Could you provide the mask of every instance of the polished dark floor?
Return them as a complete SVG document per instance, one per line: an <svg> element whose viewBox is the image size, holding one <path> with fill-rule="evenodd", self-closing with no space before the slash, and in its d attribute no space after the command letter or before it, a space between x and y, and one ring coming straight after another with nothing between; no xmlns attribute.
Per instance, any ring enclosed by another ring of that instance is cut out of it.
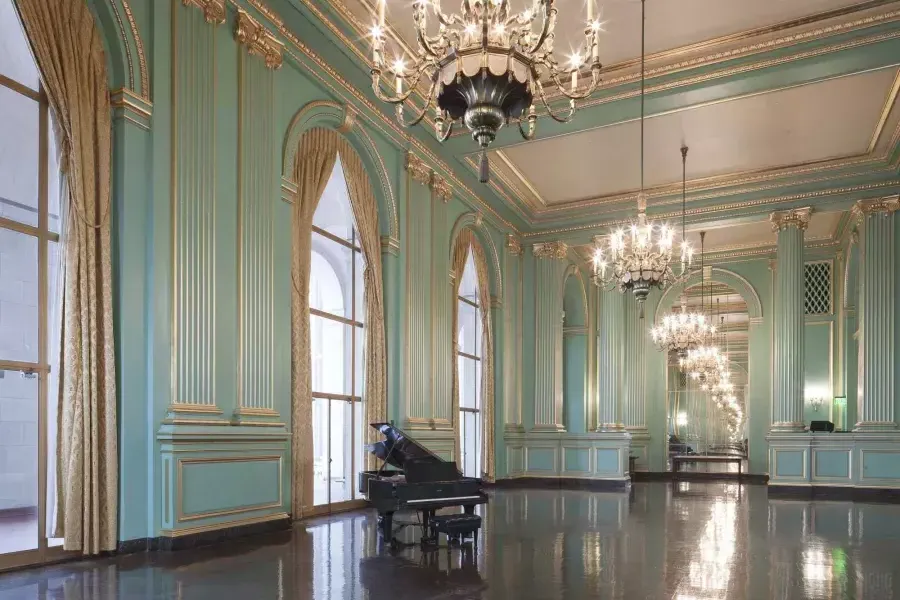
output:
<svg viewBox="0 0 900 600"><path fill-rule="evenodd" d="M201 600L328 599L454 600L461 599L727 599L900 599L900 505L769 500L765 486L682 482L635 484L630 494L537 490L496 490L484 511L484 532L477 550L443 547L427 553L415 546L397 552L379 546L374 515L370 512L331 517L296 526L295 530L192 551L125 556L0 575L0 600L27 599L103 600L112 598ZM410 540L417 532L407 529Z"/></svg>

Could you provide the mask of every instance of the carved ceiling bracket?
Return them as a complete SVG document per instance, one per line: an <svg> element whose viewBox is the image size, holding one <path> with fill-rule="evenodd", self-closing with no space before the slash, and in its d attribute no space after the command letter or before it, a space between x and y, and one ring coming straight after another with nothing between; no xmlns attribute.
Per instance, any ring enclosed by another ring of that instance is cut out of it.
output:
<svg viewBox="0 0 900 600"><path fill-rule="evenodd" d="M413 180L423 185L430 185L432 172L431 168L423 161L411 152L407 152L406 168Z"/></svg>
<svg viewBox="0 0 900 600"><path fill-rule="evenodd" d="M183 0L183 6L195 6L203 11L205 20L210 24L219 25L225 22L226 15L225 8L225 0Z"/></svg>
<svg viewBox="0 0 900 600"><path fill-rule="evenodd" d="M568 244L558 241L553 242L537 243L533 244L533 253L536 258L541 258L562 260L567 258L568 248Z"/></svg>
<svg viewBox="0 0 900 600"><path fill-rule="evenodd" d="M276 39L274 35L242 9L238 9L235 25L235 38L238 43L246 47L248 54L260 56L264 59L266 67L273 70L281 67L283 63L284 45Z"/></svg>
<svg viewBox="0 0 900 600"><path fill-rule="evenodd" d="M515 235L511 234L507 234L506 245L507 250L514 256L521 256L523 252L521 242Z"/></svg>

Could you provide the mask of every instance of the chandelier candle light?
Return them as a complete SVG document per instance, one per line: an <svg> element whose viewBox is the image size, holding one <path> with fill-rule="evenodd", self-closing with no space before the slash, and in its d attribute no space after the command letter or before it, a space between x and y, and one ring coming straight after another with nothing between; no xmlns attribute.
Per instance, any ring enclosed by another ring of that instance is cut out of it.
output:
<svg viewBox="0 0 900 600"><path fill-rule="evenodd" d="M679 358L685 358L689 350L705 345L715 334L715 326L707 320L705 315L701 313L689 312L687 306L687 297L683 290L680 299L681 311L665 315L659 325L652 327L650 332L653 341L659 350L668 353L675 352ZM685 232L684 210L686 194L686 159L689 147L683 146L681 150L683 169L682 202L683 206L682 223L682 239L686 239Z"/></svg>
<svg viewBox="0 0 900 600"><path fill-rule="evenodd" d="M678 282L688 273L692 258L692 249L682 234L680 270L676 276L673 269L674 257L674 231L665 224L656 224L649 220L646 214L648 196L644 190L644 127L645 105L645 6L646 0L642 0L641 52L640 135L640 191L637 196L638 214L636 223L632 223L629 231L619 229L613 232L605 239L597 235L594 240L595 245L592 281L601 288L618 289L622 294L630 290L641 307L641 317L643 317L643 305L652 288L663 290ZM684 224L684 204L681 218Z"/></svg>
<svg viewBox="0 0 900 600"><path fill-rule="evenodd" d="M707 390L718 383L718 374L722 357L718 348L713 343L712 336L716 334L714 327L712 333L707 339L707 343L688 350L685 356L678 361L681 371L691 376L691 378L700 383L702 389ZM705 237L705 232L700 232L701 242L701 297L703 305L705 305L705 271L703 264Z"/></svg>
<svg viewBox="0 0 900 600"><path fill-rule="evenodd" d="M380 100L397 105L397 120L405 127L414 126L424 119L429 109L433 110L436 137L442 142L450 136L456 123L463 122L481 148L480 181L486 184L489 175L486 149L494 140L501 127L514 119L524 140L534 139L537 116L534 100L536 96L554 121L569 122L575 114L575 101L590 97L600 82L599 38L603 23L594 15L593 0L588 0L584 45L570 57L568 66L560 66L554 55L554 32L558 11L554 0L534 0L530 9L511 14L508 0L462 0L460 13L444 13L439 0L414 0L413 19L416 31L417 51L410 66L401 55L388 67L393 81L393 95L384 92L382 81L387 55L385 27L386 0L378 0L378 21L372 28L372 83L374 92ZM408 121L403 118L404 104L424 80L425 105ZM569 111L557 114L550 106L544 84L552 85L569 100ZM590 68L590 84L579 90L579 73L586 63ZM438 25L429 34L429 23Z"/></svg>

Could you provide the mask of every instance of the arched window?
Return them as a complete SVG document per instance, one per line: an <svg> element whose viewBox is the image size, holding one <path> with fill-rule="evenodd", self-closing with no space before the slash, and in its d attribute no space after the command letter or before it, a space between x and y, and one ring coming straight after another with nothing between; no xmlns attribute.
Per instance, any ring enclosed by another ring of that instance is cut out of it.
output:
<svg viewBox="0 0 900 600"><path fill-rule="evenodd" d="M359 471L364 467L363 442L363 348L364 336L363 273L365 265L355 225L343 169L339 156L315 212L313 222L309 299L310 313L310 342L312 363L314 504L318 506L333 505L362 497L356 487Z"/></svg>
<svg viewBox="0 0 900 600"><path fill-rule="evenodd" d="M17 517L0 520L0 567L47 561L59 540L47 539L51 532L46 522L39 522L38 515L47 514L51 518L55 504L55 472L56 384L59 330L53 315L58 314L61 292L56 276L59 254L59 175L51 115L38 71L12 0L0 0L0 181L0 455L8 458L0 461L0 512L8 511ZM47 494L39 494L41 480L47 482Z"/></svg>
<svg viewBox="0 0 900 600"><path fill-rule="evenodd" d="M470 248L460 283L457 300L458 308L458 351L459 391L460 455L459 465L465 476L479 477L481 470L481 434L482 420L481 416L482 330L481 306L479 306L477 280L473 253Z"/></svg>

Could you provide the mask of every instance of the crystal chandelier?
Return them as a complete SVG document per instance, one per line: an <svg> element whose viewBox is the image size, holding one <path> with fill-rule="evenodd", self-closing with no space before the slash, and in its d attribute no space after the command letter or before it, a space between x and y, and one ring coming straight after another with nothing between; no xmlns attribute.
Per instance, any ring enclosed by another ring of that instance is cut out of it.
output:
<svg viewBox="0 0 900 600"><path fill-rule="evenodd" d="M664 316L661 323L651 329L651 336L658 349L666 353L674 352L681 358L686 358L688 351L707 344L715 334L715 326L710 323L702 313L688 312L686 295L683 291L680 297L681 311L668 314ZM683 171L682 202L683 206L682 217L682 239L686 239L684 217L685 213L686 181L686 160L688 149L686 145L681 148Z"/></svg>
<svg viewBox="0 0 900 600"><path fill-rule="evenodd" d="M640 191L637 197L638 212L637 222L632 224L629 230L619 229L611 233L606 240L607 249L603 251L604 239L600 236L595 237L592 281L600 287L619 290L622 294L630 290L641 305L641 315L643 315L643 304L653 287L663 290L676 283L688 272L692 258L692 248L682 236L680 252L680 269L678 275L674 274L673 230L666 225L654 223L647 218L646 209L648 196L644 190L644 129L645 93L645 0L642 0L641 63L641 105L640 134L641 138Z"/></svg>
<svg viewBox="0 0 900 600"><path fill-rule="evenodd" d="M511 14L508 0L462 0L460 13L443 13L439 0L414 0L412 9L417 41L417 52L409 66L401 55L388 68L393 83L393 93L386 93L382 86L387 51L385 29L385 0L378 0L378 23L371 28L373 66L371 70L373 90L380 100L396 105L397 119L404 126L414 126L424 119L429 109L433 108L436 137L442 142L449 137L456 123L464 123L481 149L480 181L488 181L487 147L492 143L501 127L515 119L523 139L534 138L536 121L535 98L539 99L548 114L557 122L566 123L575 115L576 101L589 97L600 83L599 38L603 23L594 15L593 0L588 0L583 44L571 57L567 66L560 66L554 54L554 32L558 11L554 0L535 0L529 9ZM403 116L404 104L424 80L427 90L424 104L408 122ZM550 106L545 85L555 88L569 100L568 112L556 113ZM590 84L579 87L579 76L586 63L590 70ZM438 25L429 33L429 23Z"/></svg>
<svg viewBox="0 0 900 600"><path fill-rule="evenodd" d="M698 382L704 391L708 391L720 383L722 370L727 371L727 359L713 342L713 336L709 335L704 344L688 350L685 356L679 360L679 366L682 371L690 376L693 380ZM702 301L705 305L705 271L701 266L701 295ZM705 232L701 232L701 261L703 257L703 248L705 241Z"/></svg>

